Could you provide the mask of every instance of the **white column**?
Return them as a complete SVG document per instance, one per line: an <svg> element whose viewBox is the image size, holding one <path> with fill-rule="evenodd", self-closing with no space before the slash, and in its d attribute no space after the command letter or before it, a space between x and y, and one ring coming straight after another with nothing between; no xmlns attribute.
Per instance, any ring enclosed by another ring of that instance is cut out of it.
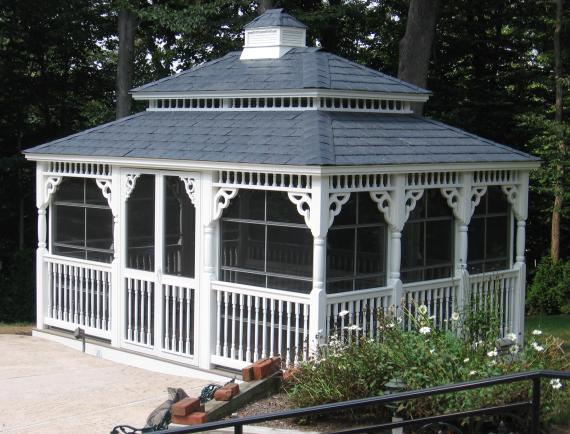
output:
<svg viewBox="0 0 570 434"><path fill-rule="evenodd" d="M164 300L162 284L164 249L164 176L156 173L155 178L155 226L154 241L155 245L154 254L154 271L156 276L154 284L154 349L155 353L160 354L164 345L163 335L164 331L163 322Z"/></svg>
<svg viewBox="0 0 570 434"><path fill-rule="evenodd" d="M314 237L313 252L313 283L310 295L309 343L311 351L315 351L317 348L326 331L326 310L327 306L326 283L326 240L329 224L330 207L329 194L329 178L325 176L313 176L312 183L312 190L310 215L311 231Z"/></svg>
<svg viewBox="0 0 570 434"><path fill-rule="evenodd" d="M44 318L47 306L46 302L48 297L47 290L48 289L46 280L47 278L46 267L44 263L44 256L47 252L46 236L47 232L47 213L46 211L48 203L44 195L44 182L43 175L45 167L45 163L38 162L36 168L36 203L38 210L38 246L36 252L36 326L39 330L44 328Z"/></svg>
<svg viewBox="0 0 570 434"><path fill-rule="evenodd" d="M113 224L113 251L111 290L110 296L111 346L120 347L122 332L124 325L124 316L119 314L126 311L122 307L122 299L123 282L121 270L121 256L125 254L121 238L121 216L124 220L124 212L125 208L123 198L123 191L120 171L118 167L112 167L112 202Z"/></svg>
<svg viewBox="0 0 570 434"><path fill-rule="evenodd" d="M214 201L213 176L211 172L201 174L200 190L198 201L202 227L202 242L196 252L201 258L201 275L199 281L199 286L196 290L197 299L196 308L197 324L195 337L197 341L195 347L200 368L207 369L211 368L210 357L214 352L216 325L216 317L215 313L216 303L211 290L211 282L216 279L216 257L217 247L216 227L217 223L213 218Z"/></svg>
<svg viewBox="0 0 570 434"><path fill-rule="evenodd" d="M513 332L517 335L519 343L523 344L524 330L525 296L526 296L526 274L525 251L525 229L528 212L528 202L529 172L520 172L519 179L518 193L513 204L513 213L515 216L517 224L516 229L516 245L515 249L516 253L514 269L518 270L517 283L517 291L513 298L516 302L513 314Z"/></svg>
<svg viewBox="0 0 570 434"><path fill-rule="evenodd" d="M393 288L392 299L392 303L396 308L397 315L399 315L403 296L403 286L401 278L401 244L402 232L406 221L405 202L405 188L406 174L398 174L394 176L394 190L392 193L392 202L390 206L388 222L390 223L389 272L388 285Z"/></svg>

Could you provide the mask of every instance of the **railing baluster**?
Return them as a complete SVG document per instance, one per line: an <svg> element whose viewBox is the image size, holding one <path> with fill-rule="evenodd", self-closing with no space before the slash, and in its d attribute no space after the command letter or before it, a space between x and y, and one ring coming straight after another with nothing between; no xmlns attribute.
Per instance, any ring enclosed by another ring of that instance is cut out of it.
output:
<svg viewBox="0 0 570 434"><path fill-rule="evenodd" d="M231 326L232 330L231 337L231 358L234 359L236 358L236 353L237 345L236 341L237 337L236 323L237 319L236 308L237 310L237 304L236 302L237 294L233 292L232 297L232 317Z"/></svg>
<svg viewBox="0 0 570 434"><path fill-rule="evenodd" d="M221 352L221 329L220 322L222 318L221 305L221 291L217 289L216 294L217 305L216 326L216 355L222 355Z"/></svg>
<svg viewBox="0 0 570 434"><path fill-rule="evenodd" d="M253 360L254 362L258 360L260 352L259 351L259 297L255 296L254 295L255 311L255 324L254 337L255 335L254 344L254 355Z"/></svg>
<svg viewBox="0 0 570 434"><path fill-rule="evenodd" d="M146 291L148 290L147 283L143 281L141 287L141 321L139 339L139 343L146 343L146 333L148 325L146 319L146 311L145 307L146 299Z"/></svg>
<svg viewBox="0 0 570 434"><path fill-rule="evenodd" d="M247 317L246 330L247 338L246 336L247 341L246 346L246 361L250 364L252 361L252 354L251 345L252 335L251 337L252 331L252 315L253 307L252 302L252 298L251 294L246 296L247 304Z"/></svg>
<svg viewBox="0 0 570 434"><path fill-rule="evenodd" d="M171 334L171 338L170 351L176 351L176 341L177 343L176 337L177 333L176 329L177 321L177 294L178 286L171 286L172 291L171 295L172 309Z"/></svg>
<svg viewBox="0 0 570 434"><path fill-rule="evenodd" d="M287 355L287 364L289 364L294 361L293 356L291 344L291 308L292 303L289 301L287 301Z"/></svg>
<svg viewBox="0 0 570 434"><path fill-rule="evenodd" d="M179 320L178 337L178 347L177 351L183 354L183 334L184 304L184 300L183 291L184 287L177 287L178 293Z"/></svg>
<svg viewBox="0 0 570 434"><path fill-rule="evenodd" d="M264 358L268 357L267 344L267 301L269 300L264 297L261 297L262 303L261 311L262 313L262 358Z"/></svg>
<svg viewBox="0 0 570 434"><path fill-rule="evenodd" d="M240 314L239 319L239 336L238 359L240 360L244 360L243 345L243 338L244 316L244 295L242 294L238 294L239 306L239 310Z"/></svg>
<svg viewBox="0 0 570 434"><path fill-rule="evenodd" d="M228 358L228 324L229 310L228 306L229 302L229 292L225 290L224 295L224 316L223 314L224 322L224 333L223 356Z"/></svg>
<svg viewBox="0 0 570 434"><path fill-rule="evenodd" d="M164 292L165 308L165 324L163 333L164 335L164 349L169 349L170 339L169 341L170 318L170 301L171 285L163 285L162 287Z"/></svg>
<svg viewBox="0 0 570 434"><path fill-rule="evenodd" d="M134 317L133 338L135 342L140 342L139 327L139 318L140 314L139 307L139 297L141 289L142 282L136 278L134 288Z"/></svg>
<svg viewBox="0 0 570 434"><path fill-rule="evenodd" d="M193 290L190 288L185 288L186 298L186 328L185 343L186 341L185 348L185 353L189 355L194 354L190 347L190 339L191 325L190 320L193 319L193 312L191 312L191 304L193 296Z"/></svg>
<svg viewBox="0 0 570 434"><path fill-rule="evenodd" d="M128 294L127 309L128 318L127 319L127 339L132 342L132 297L133 289L132 287L133 279L129 278L127 278L127 290Z"/></svg>
<svg viewBox="0 0 570 434"><path fill-rule="evenodd" d="M298 302L294 302L295 308L295 328L296 326L295 333L295 363L299 363L299 356L300 344L299 340L300 336L299 323L299 319L300 307Z"/></svg>

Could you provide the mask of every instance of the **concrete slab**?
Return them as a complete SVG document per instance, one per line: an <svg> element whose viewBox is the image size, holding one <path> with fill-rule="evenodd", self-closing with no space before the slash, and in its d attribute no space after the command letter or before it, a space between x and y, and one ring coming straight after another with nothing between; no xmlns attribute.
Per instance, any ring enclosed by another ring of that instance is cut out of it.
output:
<svg viewBox="0 0 570 434"><path fill-rule="evenodd" d="M114 425L127 424L142 428L148 414L167 398L166 388L170 386L184 388L188 394L197 396L208 381L153 372L108 361L70 349L61 344L30 336L0 335L0 433L59 434L92 434L109 433Z"/></svg>

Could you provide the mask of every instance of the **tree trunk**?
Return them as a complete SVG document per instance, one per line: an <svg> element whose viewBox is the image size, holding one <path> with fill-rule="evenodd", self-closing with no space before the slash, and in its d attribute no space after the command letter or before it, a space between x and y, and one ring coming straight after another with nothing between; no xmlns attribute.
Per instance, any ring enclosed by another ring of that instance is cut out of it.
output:
<svg viewBox="0 0 570 434"><path fill-rule="evenodd" d="M562 0L555 0L556 8L556 17L554 33L554 64L555 86L555 122L562 123L563 110L562 99L563 95L562 86L562 72L561 53L560 38L561 32L563 11ZM555 178L554 194L555 194L551 225L551 257L553 262L558 262L560 255L560 229L561 211L563 204L563 186L562 182L564 174L562 165L558 164L556 168L557 174ZM565 154L566 150L566 144L561 136L558 148L561 156Z"/></svg>
<svg viewBox="0 0 570 434"><path fill-rule="evenodd" d="M134 45L135 35L138 24L138 19L135 13L129 10L120 10L118 14L118 24L119 46L118 60L116 80L116 120L129 115L131 110L131 97L129 93L132 84L134 63Z"/></svg>
<svg viewBox="0 0 570 434"><path fill-rule="evenodd" d="M398 78L421 87L425 87L427 83L427 78L430 58L432 51L432 47L435 35L435 30L440 10L440 0L410 0L407 18L406 31L404 37L400 40L399 47L399 55ZM414 111L420 114L423 112L423 104L418 104L413 107Z"/></svg>
<svg viewBox="0 0 570 434"><path fill-rule="evenodd" d="M259 1L258 10L258 14L260 15L264 13L269 9L273 8L274 7L274 3L273 0L261 0Z"/></svg>

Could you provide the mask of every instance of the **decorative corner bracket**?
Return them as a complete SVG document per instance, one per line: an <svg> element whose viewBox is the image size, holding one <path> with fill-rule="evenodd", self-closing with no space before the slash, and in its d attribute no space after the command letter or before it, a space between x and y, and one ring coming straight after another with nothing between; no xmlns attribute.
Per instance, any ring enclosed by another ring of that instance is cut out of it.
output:
<svg viewBox="0 0 570 434"><path fill-rule="evenodd" d="M216 194L214 198L214 207L213 220L219 219L221 215L223 210L227 208L230 204L232 199L236 197L239 190L236 188L220 188Z"/></svg>
<svg viewBox="0 0 570 434"><path fill-rule="evenodd" d="M312 202L310 194L306 193L288 193L289 200L296 205L297 210L300 215L304 217L305 222L308 227L311 228L311 208Z"/></svg>
<svg viewBox="0 0 570 434"><path fill-rule="evenodd" d="M468 225L474 213L475 209L479 204L483 195L487 192L487 186L481 186L479 187L472 187L470 190L470 194L468 199L463 197L460 189L456 187L448 188L441 188L441 193L446 200L448 205L453 211L454 216L464 225ZM464 202L464 200L468 200L468 202Z"/></svg>
<svg viewBox="0 0 570 434"><path fill-rule="evenodd" d="M51 176L46 178L44 186L44 200L40 208L46 208L49 203L53 194L55 194L58 188L62 181L62 177L58 176Z"/></svg>
<svg viewBox="0 0 570 434"><path fill-rule="evenodd" d="M184 184L186 193L190 199L191 203L195 206L196 206L197 195L196 188L196 182L195 178L190 177L180 176L180 178Z"/></svg>
<svg viewBox="0 0 570 434"><path fill-rule="evenodd" d="M410 214L415 208L418 202L423 196L425 190L407 190L404 197L404 203L405 207L404 212L404 217L402 227L408 219Z"/></svg>
<svg viewBox="0 0 570 434"><path fill-rule="evenodd" d="M381 191L377 192L373 191L370 191L369 194L371 198L377 205L378 210L382 212L386 221L391 227L396 228L397 226L393 213L392 209L393 207L392 205L393 201L390 192L386 191Z"/></svg>
<svg viewBox="0 0 570 434"><path fill-rule="evenodd" d="M515 185L504 185L500 187L506 196L507 200L511 206L516 219L520 221L521 220L526 220L526 216L522 210L521 197L519 189L519 186Z"/></svg>
<svg viewBox="0 0 570 434"><path fill-rule="evenodd" d="M137 174L127 174L125 178L125 200L127 200L130 196L136 185L137 178L141 175Z"/></svg>
<svg viewBox="0 0 570 434"><path fill-rule="evenodd" d="M97 185L100 189L102 193L113 213L113 215L116 215L113 208L112 197L112 182L111 180L103 179L96 179L96 183Z"/></svg>
<svg viewBox="0 0 570 434"><path fill-rule="evenodd" d="M332 226L335 217L340 214L343 205L347 203L350 197L350 193L333 193L329 195L329 218L328 229Z"/></svg>

